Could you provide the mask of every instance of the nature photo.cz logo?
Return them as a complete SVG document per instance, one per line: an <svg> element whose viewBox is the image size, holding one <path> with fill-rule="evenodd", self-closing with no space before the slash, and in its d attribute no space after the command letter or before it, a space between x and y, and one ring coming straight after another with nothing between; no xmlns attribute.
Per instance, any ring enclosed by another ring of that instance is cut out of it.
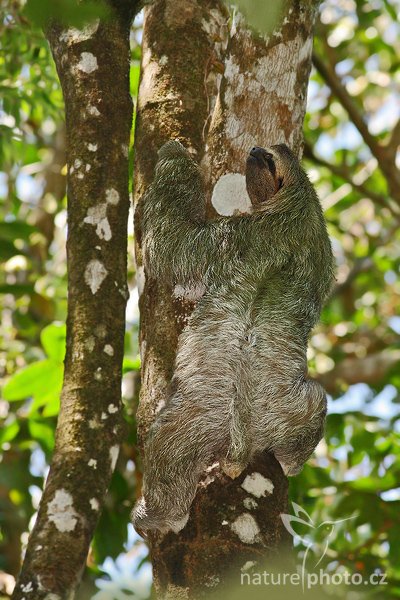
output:
<svg viewBox="0 0 400 600"><path fill-rule="evenodd" d="M307 527L310 533L318 529L325 531L325 537L323 546L323 550L317 562L315 563L314 568L318 566L326 554L329 546L330 541L337 526L341 523L354 519L356 516L352 516L334 521L329 520L323 521L320 525L316 525L311 517L306 510L296 503L292 501L292 506L295 514L291 515L283 513L281 515L282 522L287 530L296 540L300 540L306 548L303 560L303 567L305 566L309 551L312 549L317 556L317 543L314 541L306 534L301 535L294 530L292 526L293 523L299 523ZM306 518L301 518L301 513Z"/></svg>
<svg viewBox="0 0 400 600"><path fill-rule="evenodd" d="M296 503L292 502L294 515L282 513L281 518L286 529L293 537L296 542L300 542L305 548L301 566L300 572L284 573L272 573L264 572L251 575L247 572L241 574L241 584L264 585L287 585L302 586L303 592L315 586L344 585L387 585L386 574L379 572L372 573L368 578L363 578L362 573L351 573L345 570L333 573L327 572L318 567L328 551L330 543L338 532L340 524L354 519L357 515L335 520L326 520L319 524L315 523L306 510ZM293 528L300 525L301 535ZM321 533L323 540L322 544L314 539L317 538L321 539ZM310 554L314 555L314 561Z"/></svg>
<svg viewBox="0 0 400 600"><path fill-rule="evenodd" d="M334 521L330 520L323 521L320 525L316 524L306 510L296 503L292 502L294 515L281 513L281 518L286 530L292 535L294 539L299 541L305 546L305 550L301 567L301 581L303 590L311 585L327 583L334 584L359 584L363 582L361 574L339 573L331 575L320 569L318 573L306 571L306 565L309 552L312 551L317 558L317 562L311 568L316 569L326 555L331 541L340 524L353 519L358 515L355 515ZM385 575L379 574L373 574L372 579L363 581L366 584L384 584ZM319 544L313 540L312 534L318 530L324 532L324 539L322 549L319 548ZM308 532L301 535L294 530L293 525L296 523L307 528Z"/></svg>

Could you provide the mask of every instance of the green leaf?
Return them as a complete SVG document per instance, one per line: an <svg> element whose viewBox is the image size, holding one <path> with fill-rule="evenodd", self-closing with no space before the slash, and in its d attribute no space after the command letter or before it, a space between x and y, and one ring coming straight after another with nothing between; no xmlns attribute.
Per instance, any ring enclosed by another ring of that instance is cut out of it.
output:
<svg viewBox="0 0 400 600"><path fill-rule="evenodd" d="M28 0L25 6L24 12L28 19L32 20L35 25L41 26L46 25L52 18L66 26L83 26L98 17L104 18L109 14L109 10L105 3L89 1L79 4L74 0L59 0L55 3L50 0Z"/></svg>
<svg viewBox="0 0 400 600"><path fill-rule="evenodd" d="M58 385L54 389L50 389L42 394L36 394L29 408L29 415L35 415L39 409L43 408L42 416L54 416L58 414L60 405L60 394L62 383L62 372L61 375L61 380Z"/></svg>
<svg viewBox="0 0 400 600"><path fill-rule="evenodd" d="M373 492L380 491L389 490L397 486L397 482L396 477L390 472L386 472L384 476L380 477L376 476L362 477L356 480L348 482L349 487L355 490Z"/></svg>
<svg viewBox="0 0 400 600"><path fill-rule="evenodd" d="M24 295L30 295L34 292L34 288L33 284L0 284L0 294L11 294L17 297Z"/></svg>
<svg viewBox="0 0 400 600"><path fill-rule="evenodd" d="M28 423L30 434L33 439L39 442L40 445L46 450L50 452L53 450L54 444L54 432L53 428L49 425L41 421L30 420Z"/></svg>
<svg viewBox="0 0 400 600"><path fill-rule="evenodd" d="M22 221L12 221L10 222L6 222L0 223L0 239L4 240L8 240L12 242L16 239L20 238L28 241L30 235L38 230L33 226L28 224Z"/></svg>
<svg viewBox="0 0 400 600"><path fill-rule="evenodd" d="M44 328L41 333L41 342L44 349L49 358L52 358L56 362L62 363L65 356L66 334L66 328L65 324L61 324L53 323Z"/></svg>
<svg viewBox="0 0 400 600"><path fill-rule="evenodd" d="M22 254L21 250L17 250L12 241L7 240L3 239L0 239L0 260L4 261L7 260L17 254Z"/></svg>
<svg viewBox="0 0 400 600"><path fill-rule="evenodd" d="M3 398L9 402L23 400L30 397L39 398L46 398L50 391L59 394L62 386L63 368L62 364L51 359L46 359L29 365L14 375L10 379L3 389Z"/></svg>
<svg viewBox="0 0 400 600"><path fill-rule="evenodd" d="M20 425L16 419L13 419L10 423L2 425L2 429L0 431L0 444L11 441L15 438L18 433L20 429Z"/></svg>
<svg viewBox="0 0 400 600"><path fill-rule="evenodd" d="M140 357L135 358L135 359L127 357L123 359L123 374L126 374L127 372L140 370L141 363L140 361Z"/></svg>

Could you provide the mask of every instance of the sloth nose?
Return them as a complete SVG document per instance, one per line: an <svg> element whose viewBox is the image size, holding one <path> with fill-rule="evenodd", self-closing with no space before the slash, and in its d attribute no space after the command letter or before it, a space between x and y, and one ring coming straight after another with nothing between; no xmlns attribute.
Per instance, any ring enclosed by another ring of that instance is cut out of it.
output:
<svg viewBox="0 0 400 600"><path fill-rule="evenodd" d="M250 155L256 158L263 158L265 151L260 147L258 147L256 146L252 148L250 152Z"/></svg>
<svg viewBox="0 0 400 600"><path fill-rule="evenodd" d="M272 158L272 155L265 150L265 149L261 147L256 146L251 149L250 154L253 158L257 159L258 162L262 165L267 165L268 161L268 159Z"/></svg>

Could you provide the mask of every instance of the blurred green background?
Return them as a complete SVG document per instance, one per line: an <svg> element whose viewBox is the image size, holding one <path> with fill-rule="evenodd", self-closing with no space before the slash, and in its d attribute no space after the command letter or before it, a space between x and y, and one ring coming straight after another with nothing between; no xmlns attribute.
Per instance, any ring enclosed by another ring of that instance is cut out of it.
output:
<svg viewBox="0 0 400 600"><path fill-rule="evenodd" d="M340 101L319 72L313 70L309 87L308 110L305 123L305 165L323 203L338 267L338 284L311 339L309 354L310 371L324 383L330 395L326 437L300 475L290 481L290 499L306 510L314 525L308 529L317 561L330 537L323 565L327 572L339 572L344 569L367 578L371 573L385 572L387 585L363 589L363 597L400 597L400 395L400 301L399 267L400 263L399 204L389 195L387 179ZM5 598L11 590L30 528L33 523L51 454L62 379L66 308L66 270L65 255L66 217L63 100L51 55L41 32L17 3L0 0L0 358L1 397L0 409L0 589ZM400 116L400 2L393 0L330 0L322 3L315 41L315 53L344 87L375 140L386 141ZM101 600L143 598L149 595L151 575L146 546L126 523L135 492L135 430L133 414L138 392L139 359L137 343L138 313L131 229L129 241L129 281L132 293L128 304L123 389L128 437L123 447L89 557L80 598ZM132 30L131 92L137 97L139 74L141 22L140 14ZM350 590L335 585L335 597L347 597ZM299 561L304 557L304 544L296 539ZM322 522L347 518L352 520L321 527Z"/></svg>

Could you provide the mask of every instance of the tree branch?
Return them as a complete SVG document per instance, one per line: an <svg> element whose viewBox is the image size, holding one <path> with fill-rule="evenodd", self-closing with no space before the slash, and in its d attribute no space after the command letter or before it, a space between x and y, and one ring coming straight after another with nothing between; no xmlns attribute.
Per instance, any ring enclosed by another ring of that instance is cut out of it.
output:
<svg viewBox="0 0 400 600"><path fill-rule="evenodd" d="M334 66L327 64L313 51L313 63L315 67L347 112L351 120L356 127L373 154L379 162L382 157L382 148L370 132L356 104L337 75Z"/></svg>
<svg viewBox="0 0 400 600"><path fill-rule="evenodd" d="M339 362L332 370L317 377L318 380L330 394L336 394L344 382L347 386L359 383L365 383L369 385L375 385L382 381L388 371L396 365L400 359L400 350L394 350L386 349L379 353L370 354L363 358L351 357L346 358Z"/></svg>
<svg viewBox="0 0 400 600"><path fill-rule="evenodd" d="M238 180L243 182L245 158L250 148L265 141L268 145L286 141L298 152L302 143L302 129L309 72L311 67L312 31L317 8L316 3L285 2L282 22L268 43L238 19L228 35L226 10L220 0L156 0L144 13L142 82L139 90L137 128L135 138L135 196L137 200L152 178L157 149L169 138L178 138L201 155L210 195L217 183L232 175L238 190L236 199L228 190L222 193L225 204L233 213L235 199L242 203L246 196L237 185ZM237 479L231 480L214 466L199 487L191 509L188 523L179 534L149 535L156 589L160 596L186 598L209 594L208 585L218 585L218 594L223 596L234 568L238 574L243 564L252 559L260 565L284 546L286 533L278 514L287 511L287 480L274 456L262 452ZM195 303L174 297L171 290L160 282L147 278L140 300L143 386L138 414L142 439L154 417L157 408L167 397L168 383L173 373L177 339ZM257 505L244 515L260 533L249 540L235 533L235 524L243 519L243 503L246 497L242 483L254 473L272 482L274 489L273 494L257 498ZM140 201L136 216L136 238L140 245ZM140 246L137 253L139 269L143 270ZM154 110L154 102L161 103L161 110ZM221 82L217 98L216 91L219 78Z"/></svg>
<svg viewBox="0 0 400 600"><path fill-rule="evenodd" d="M331 163L320 157L315 154L310 144L306 142L304 148L304 156L316 164L326 168L339 177L348 183L361 194L369 198L382 207L390 210L396 217L400 218L400 211L396 204L391 203L387 197L383 195L373 191L362 183L356 183L345 165L341 166Z"/></svg>
<svg viewBox="0 0 400 600"><path fill-rule="evenodd" d="M113 9L112 18L105 21L98 20L80 32L73 28L65 29L54 23L47 32L63 90L66 112L68 180L68 240L67 244L68 290L67 344L64 379L54 455L34 528L30 536L22 570L13 595L13 600L55 598L62 600L71 599L80 581L91 540L109 484L118 454L121 431L121 377L127 292L126 274L128 197L128 149L132 117L132 104L129 92L130 31L131 4L114 1L109 3Z"/></svg>
<svg viewBox="0 0 400 600"><path fill-rule="evenodd" d="M313 51L313 63L316 69L335 95L347 112L350 119L358 130L367 145L377 160L380 168L386 178L392 195L396 202L400 204L400 173L394 161L394 154L393 147L382 146L370 132L356 104L337 75L335 69L335 64L331 63L327 64ZM398 139L398 134L397 125L394 140Z"/></svg>
<svg viewBox="0 0 400 600"><path fill-rule="evenodd" d="M386 147L388 153L391 157L394 163L395 162L397 151L400 144L400 118L394 127L388 143Z"/></svg>

